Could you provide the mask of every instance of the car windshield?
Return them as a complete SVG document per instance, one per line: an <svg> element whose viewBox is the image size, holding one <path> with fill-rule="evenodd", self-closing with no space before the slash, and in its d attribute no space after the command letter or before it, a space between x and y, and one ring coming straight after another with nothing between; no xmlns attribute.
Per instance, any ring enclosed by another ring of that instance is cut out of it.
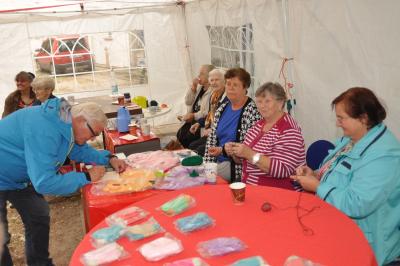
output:
<svg viewBox="0 0 400 266"><path fill-rule="evenodd" d="M60 40L59 43L59 51L62 52L68 52L73 50L74 48L75 43L78 41L78 42L75 47L75 51L80 50L82 50L89 51L85 39L79 39L79 42L78 39L67 39L65 40Z"/></svg>

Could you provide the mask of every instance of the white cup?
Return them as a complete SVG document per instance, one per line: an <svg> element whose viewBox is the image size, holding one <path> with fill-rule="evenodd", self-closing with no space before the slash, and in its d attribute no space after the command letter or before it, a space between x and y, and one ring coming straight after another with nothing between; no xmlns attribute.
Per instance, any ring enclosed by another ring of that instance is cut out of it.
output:
<svg viewBox="0 0 400 266"><path fill-rule="evenodd" d="M205 163L204 166L205 174L207 179L207 183L211 183L214 184L216 183L217 175L217 168L218 164L216 163Z"/></svg>
<svg viewBox="0 0 400 266"><path fill-rule="evenodd" d="M150 124L143 124L141 127L143 137L144 136L149 136L150 134Z"/></svg>

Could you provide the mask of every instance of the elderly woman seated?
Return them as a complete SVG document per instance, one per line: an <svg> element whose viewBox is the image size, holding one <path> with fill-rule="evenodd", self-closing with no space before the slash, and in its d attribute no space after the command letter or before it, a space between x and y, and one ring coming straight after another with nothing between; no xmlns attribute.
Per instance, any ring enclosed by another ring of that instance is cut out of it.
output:
<svg viewBox="0 0 400 266"><path fill-rule="evenodd" d="M183 116L178 116L179 121L184 121L184 123L178 131L177 136L178 141L182 144L183 147L188 148L190 143L200 138L200 130L198 130L194 133L190 132L190 127L200 119L204 119L209 112L210 102L210 98L213 90L209 90L209 84L208 82L209 72L215 68L213 65L203 65L200 69L198 76L193 81L191 88L187 92L185 96L185 104L191 109Z"/></svg>
<svg viewBox="0 0 400 266"><path fill-rule="evenodd" d="M304 164L305 160L305 153L303 136L300 128L294 119L288 114L284 112L284 108L286 100L286 94L281 84L268 82L262 85L256 92L256 105L263 118L254 125L247 133L243 144L239 143L226 143L225 149L234 159L238 164L242 160L243 167L242 178L243 182L255 185L263 185L283 188L301 190L300 186L295 186L293 181L288 177L294 173L296 168Z"/></svg>
<svg viewBox="0 0 400 266"><path fill-rule="evenodd" d="M379 266L393 261L400 253L400 143L389 129L382 122L386 116L386 111L372 91L366 88L357 87L349 89L333 100L332 105L336 113L336 125L343 129L344 136L338 139L336 146L327 156L319 169L314 172L308 167L304 166L298 168L293 179L298 181L306 191L316 192L317 196L336 207L355 221L364 233L375 253Z"/></svg>
<svg viewBox="0 0 400 266"><path fill-rule="evenodd" d="M243 142L248 129L252 127L261 117L253 100L247 96L247 90L251 82L250 74L245 70L241 68L234 68L228 70L225 74L225 92L228 100L224 101L215 112L214 121L207 139L205 157L204 155L205 162L218 162L218 175L229 181L233 182L241 180L242 165L235 163L230 155L225 152L224 144L231 142Z"/></svg>
<svg viewBox="0 0 400 266"><path fill-rule="evenodd" d="M39 77L41 78L37 78L31 83L32 88L36 95L37 100L32 104L35 105L39 105L49 99L55 98L55 96L51 93L53 92L55 88L55 84L54 79L47 77Z"/></svg>
<svg viewBox="0 0 400 266"><path fill-rule="evenodd" d="M206 143L208 134L211 132L211 125L212 125L216 109L219 107L226 98L224 93L225 91L225 82L224 77L225 71L221 69L213 69L209 74L209 83L210 85L208 90L212 92L209 105L210 105L210 109L205 119L201 119L197 122L191 126L190 131L192 134L196 134L200 127L201 138L192 142L189 146L189 148L197 153L202 156L204 156Z"/></svg>

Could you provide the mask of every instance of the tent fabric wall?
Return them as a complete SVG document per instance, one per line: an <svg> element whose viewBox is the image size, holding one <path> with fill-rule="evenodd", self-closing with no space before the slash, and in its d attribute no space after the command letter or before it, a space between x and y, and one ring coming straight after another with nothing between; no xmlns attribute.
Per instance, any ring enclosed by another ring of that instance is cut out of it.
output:
<svg viewBox="0 0 400 266"><path fill-rule="evenodd" d="M33 63L29 39L51 35L70 34L79 34L103 32L126 31L137 29L144 29L148 67L148 85L121 90L132 92L132 96L143 95L150 99L154 99L161 103L169 103L174 107L174 111L158 119L159 123L167 123L176 122L175 113L184 112L186 107L182 107L183 99L183 94L191 77L187 77L187 62L188 58L185 53L184 32L181 9L177 6L167 6L161 9L150 9L145 12L131 13L119 15L110 14L101 16L97 14L91 15L76 15L62 18L46 16L40 21L35 15L31 22L27 17L26 23L0 25L3 30L0 38L7 39L0 48L0 54L2 58L0 62L2 73L0 81L3 88L0 95L0 110L4 109L4 98L15 89L14 78L15 74L22 70L33 71ZM108 94L108 90L101 92L94 92L93 95L100 94ZM82 93L76 98L87 97L89 93Z"/></svg>
<svg viewBox="0 0 400 266"><path fill-rule="evenodd" d="M167 116L157 119L157 123L167 123L176 121L175 114L184 112L183 98L192 77L196 75L200 66L211 61L211 47L206 26L240 26L248 23L252 23L255 60L255 88L267 81L284 82L279 75L283 59L293 57L289 64L293 70L293 92L296 99L295 117L302 127L307 145L320 138L333 140L342 133L335 127L335 118L330 106L332 99L348 88L354 86L365 86L374 90L388 109L388 117L386 122L399 138L400 136L400 112L398 82L400 55L397 50L400 39L400 33L397 28L400 22L397 12L400 7L400 2L393 0L378 1L368 0L344 0L330 1L308 0L199 0L186 2L184 17L181 5L173 5L172 1L166 1L164 6L78 13L66 13L10 14L0 16L0 38L2 42L0 49L0 67L2 71L0 78L0 111L2 110L5 96L14 89L14 75L21 70L33 71L29 40L32 36L43 36L51 34L70 33L104 32L116 30L126 30L138 27L144 27L149 79L148 86L134 87L134 95L145 95L158 101L174 104L174 110ZM288 10L282 7L287 2ZM288 22L286 27L284 21L285 16Z"/></svg>
<svg viewBox="0 0 400 266"><path fill-rule="evenodd" d="M296 118L299 120L308 143L318 139L327 139L332 140L342 133L335 128L335 118L330 106L331 101L343 91L353 86L364 86L373 90L387 108L388 116L385 122L396 135L400 138L400 93L399 89L400 55L398 49L400 42L400 34L398 27L400 20L397 14L400 9L400 1L365 1L359 0L317 1L303 1L289 0L290 34L292 38L291 47L294 58L295 80L297 104Z"/></svg>
<svg viewBox="0 0 400 266"><path fill-rule="evenodd" d="M400 33L396 28L400 21L396 14L400 7L400 3L395 1L351 1L347 0L331 1L308 1L288 0L288 28L284 29L282 1L210 0L187 4L187 20L193 69L198 69L200 65L211 61L209 39L206 26L236 26L252 22L254 32L256 88L266 81L283 82L279 75L283 58L293 57L292 65L294 74L293 81L294 85L293 92L296 99L295 117L301 125L307 145L318 139L327 139L332 141L343 133L335 127L335 116L330 106L331 101L343 91L354 86L364 86L373 89L388 109L388 116L385 122L400 138L400 123L397 119L400 115L400 94L397 76L400 63L397 48L400 38ZM289 50L290 54L286 55L284 39L285 29L290 37Z"/></svg>

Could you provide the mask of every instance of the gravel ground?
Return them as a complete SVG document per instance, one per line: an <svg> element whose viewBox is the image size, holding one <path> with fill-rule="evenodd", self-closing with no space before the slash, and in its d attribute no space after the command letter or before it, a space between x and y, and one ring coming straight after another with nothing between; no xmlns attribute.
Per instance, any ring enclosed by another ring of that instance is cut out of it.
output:
<svg viewBox="0 0 400 266"><path fill-rule="evenodd" d="M80 195L66 198L62 197L53 198L49 199L51 211L50 254L53 259L54 264L58 266L64 266L69 265L69 261L75 248L84 236L83 216L81 210L81 202ZM8 216L9 226L9 230L12 236L9 248L12 255L15 266L25 266L24 243L24 229L20 218L15 209L9 209Z"/></svg>

